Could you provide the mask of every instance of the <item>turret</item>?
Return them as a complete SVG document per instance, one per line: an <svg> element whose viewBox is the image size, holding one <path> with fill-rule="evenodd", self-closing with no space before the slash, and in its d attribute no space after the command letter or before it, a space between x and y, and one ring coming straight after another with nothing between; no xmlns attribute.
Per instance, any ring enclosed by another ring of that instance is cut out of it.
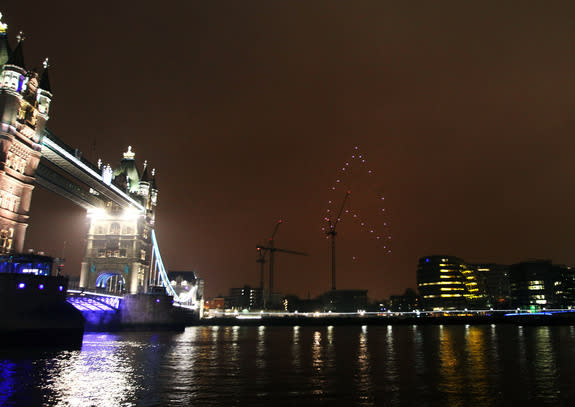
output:
<svg viewBox="0 0 575 407"><path fill-rule="evenodd" d="M9 54L9 58L2 67L2 72L0 76L0 87L19 93L19 94L26 90L28 81L27 72L25 68L23 54L23 45L24 37L21 31L17 38L18 42L16 48Z"/></svg>
<svg viewBox="0 0 575 407"><path fill-rule="evenodd" d="M152 206L155 207L157 204L158 190L156 184L156 175L155 177L156 172L154 168L152 171L152 178L150 186L150 194Z"/></svg>
<svg viewBox="0 0 575 407"><path fill-rule="evenodd" d="M24 60L23 44L25 39L22 32L18 34L16 47L12 50L9 45L7 37L7 25L0 21L0 121L15 128L26 137L34 142L39 143L45 128L51 102L53 97L48 76L48 61L44 61L44 68L41 78L36 70L27 70Z"/></svg>
<svg viewBox="0 0 575 407"><path fill-rule="evenodd" d="M140 177L135 163L135 153L131 151L131 146L129 146L127 151L123 154L123 158L121 162L120 168L114 171L114 177L116 178L122 176L126 179L126 192L131 193L138 193L140 187L139 186Z"/></svg>
<svg viewBox="0 0 575 407"><path fill-rule="evenodd" d="M144 161L143 170L139 185L139 195L141 195L147 201L149 196L150 190L150 179L147 166L147 161Z"/></svg>
<svg viewBox="0 0 575 407"><path fill-rule="evenodd" d="M36 102L39 113L45 116L46 120L48 119L48 115L51 101L52 97L51 89L49 77L49 66L48 59L47 57L43 63L44 70L42 75L40 81L37 92L36 98Z"/></svg>

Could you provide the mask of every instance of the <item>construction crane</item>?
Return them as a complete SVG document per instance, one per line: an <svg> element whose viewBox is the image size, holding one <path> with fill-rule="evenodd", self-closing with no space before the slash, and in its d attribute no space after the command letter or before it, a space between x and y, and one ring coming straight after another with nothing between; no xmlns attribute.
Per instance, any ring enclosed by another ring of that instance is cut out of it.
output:
<svg viewBox="0 0 575 407"><path fill-rule="evenodd" d="M307 256L307 253L283 249L276 248L274 239L279 227L283 222L282 220L278 220L275 227L271 237L269 240L269 246L257 245L256 248L259 254L257 261L260 265L260 285L263 290L264 283L264 275L265 253L268 252L269 254L269 290L268 295L270 299L273 292L274 275L273 273L274 267L274 253L278 252L290 254Z"/></svg>
<svg viewBox="0 0 575 407"><path fill-rule="evenodd" d="M266 260L265 259L265 251L260 249L257 249L258 253L258 257L255 261L260 264L260 290L261 288L263 294L264 286L264 269Z"/></svg>
<svg viewBox="0 0 575 407"><path fill-rule="evenodd" d="M326 217L325 219L328 223L328 229L326 233L331 239L331 289L336 291L336 268L335 245L335 238L337 234L336 229L339 222L346 202L348 198L352 191L347 191L342 203L338 214L335 219Z"/></svg>

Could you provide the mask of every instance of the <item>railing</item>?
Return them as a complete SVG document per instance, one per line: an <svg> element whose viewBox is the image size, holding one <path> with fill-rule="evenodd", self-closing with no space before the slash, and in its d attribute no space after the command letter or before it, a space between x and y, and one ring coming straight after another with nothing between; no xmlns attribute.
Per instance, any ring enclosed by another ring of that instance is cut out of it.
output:
<svg viewBox="0 0 575 407"><path fill-rule="evenodd" d="M82 311L94 311L103 312L116 311L120 308L120 304L122 300L122 296L117 296L92 292L86 292L79 290L68 290L68 297L67 301L73 305L73 306Z"/></svg>

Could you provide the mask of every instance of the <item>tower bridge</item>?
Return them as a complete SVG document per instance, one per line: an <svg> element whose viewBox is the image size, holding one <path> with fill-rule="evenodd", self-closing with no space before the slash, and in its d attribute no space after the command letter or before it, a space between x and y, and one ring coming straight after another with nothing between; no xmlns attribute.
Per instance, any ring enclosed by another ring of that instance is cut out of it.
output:
<svg viewBox="0 0 575 407"><path fill-rule="evenodd" d="M84 291L95 291L118 295L148 293L162 287L178 302L190 302L189 296L178 296L171 285L162 262L155 234L155 217L158 195L154 170L150 170L144 161L142 166L137 165L134 153L129 146L117 167L89 162L75 149L65 143L46 128L53 96L49 76L50 67L46 58L41 73L26 68L23 48L24 36L20 33L17 37L16 47L12 48L8 40L7 26L0 21L0 254L22 253L28 224L32 192L37 185L56 193L86 209L89 221L86 249L81 267L80 286ZM102 304L101 298L93 298L92 304Z"/></svg>

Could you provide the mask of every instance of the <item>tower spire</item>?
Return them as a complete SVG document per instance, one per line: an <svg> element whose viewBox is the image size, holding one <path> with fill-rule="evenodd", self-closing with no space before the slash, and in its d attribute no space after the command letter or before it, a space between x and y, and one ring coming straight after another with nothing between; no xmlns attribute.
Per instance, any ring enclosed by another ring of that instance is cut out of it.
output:
<svg viewBox="0 0 575 407"><path fill-rule="evenodd" d="M39 88L44 90L48 92L51 92L51 88L49 76L49 60L50 59L46 58L43 63L43 68L44 68L39 85Z"/></svg>
<svg viewBox="0 0 575 407"><path fill-rule="evenodd" d="M25 38L21 30L17 37L18 42L16 47L12 53L7 63L13 65L17 66L21 68L26 69L24 61L23 48L23 43Z"/></svg>

